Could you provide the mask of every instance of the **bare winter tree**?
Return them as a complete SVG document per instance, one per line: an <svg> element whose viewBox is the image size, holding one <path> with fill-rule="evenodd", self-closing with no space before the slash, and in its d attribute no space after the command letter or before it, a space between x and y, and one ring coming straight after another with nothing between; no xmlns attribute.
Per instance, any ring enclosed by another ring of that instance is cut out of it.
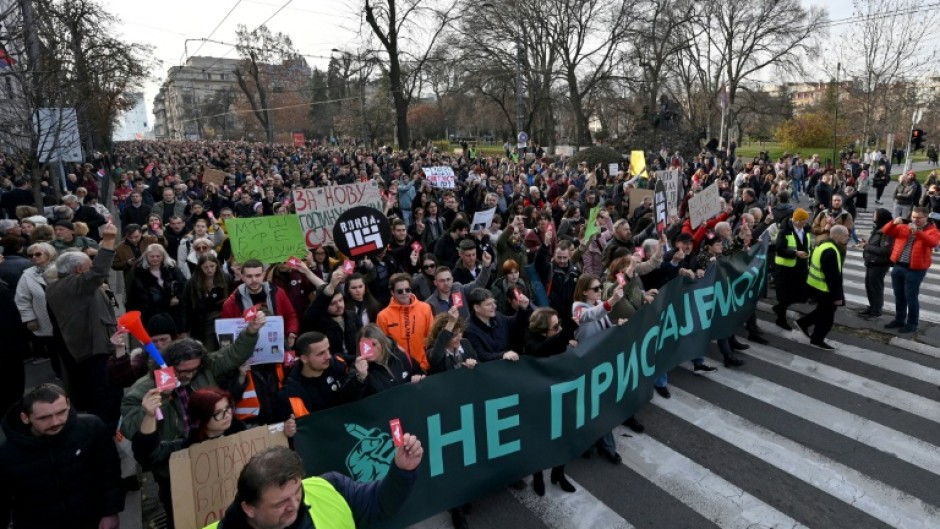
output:
<svg viewBox="0 0 940 529"><path fill-rule="evenodd" d="M411 138L408 125L408 109L413 99L420 94L424 70L438 42L458 16L458 0L366 0L364 8L365 20L374 36L387 54L387 58L379 64L388 78L395 110L396 133L398 148L403 149L409 148Z"/></svg>
<svg viewBox="0 0 940 529"><path fill-rule="evenodd" d="M925 0L854 0L853 16L858 21L844 28L835 47L835 59L826 62L826 70L834 78L838 60L841 65L840 79L847 80L853 100L857 102L852 121L862 125L862 135L866 143L874 138L876 147L887 133L909 126L911 117L907 94L909 86L936 65L937 47L925 45L925 38L940 21L940 12L933 8L934 4Z"/></svg>
<svg viewBox="0 0 940 529"><path fill-rule="evenodd" d="M234 72L240 89L250 106L253 115L258 121L265 133L267 142L271 143L275 141L270 92L274 80L272 66L298 57L290 38L282 33L272 33L266 26L262 25L250 31L243 25L238 25L236 48L243 60Z"/></svg>
<svg viewBox="0 0 940 529"><path fill-rule="evenodd" d="M578 146L589 144L591 139L588 123L591 113L591 96L607 82L613 75L621 53L632 38L635 20L634 16L635 4L632 0L549 0L544 3L547 9L547 21L551 31L553 47L559 58L561 68L560 73L565 85L574 123L574 141Z"/></svg>

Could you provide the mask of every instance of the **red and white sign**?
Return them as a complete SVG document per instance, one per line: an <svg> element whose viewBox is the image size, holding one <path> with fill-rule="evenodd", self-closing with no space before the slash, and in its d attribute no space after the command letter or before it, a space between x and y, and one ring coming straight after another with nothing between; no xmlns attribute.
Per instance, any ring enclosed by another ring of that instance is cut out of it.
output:
<svg viewBox="0 0 940 529"><path fill-rule="evenodd" d="M349 275L353 273L355 269L355 265L354 261L350 260L344 260L343 265L344 274Z"/></svg>
<svg viewBox="0 0 940 529"><path fill-rule="evenodd" d="M404 439L403 437L404 433L399 420L398 418L390 420L390 428L394 447L400 447L404 445Z"/></svg>
<svg viewBox="0 0 940 529"><path fill-rule="evenodd" d="M416 241L411 244L411 246L414 252L420 253L422 249L422 247L420 243Z"/></svg>
<svg viewBox="0 0 940 529"><path fill-rule="evenodd" d="M374 340L366 338L360 340L359 346L360 356L368 360L373 358L375 354L376 344Z"/></svg>
<svg viewBox="0 0 940 529"><path fill-rule="evenodd" d="M623 272L621 272L615 275L618 283L620 287L624 287L626 285L626 281L625 276Z"/></svg>
<svg viewBox="0 0 940 529"><path fill-rule="evenodd" d="M385 204L375 181L370 181L345 185L294 190L292 196L298 218L305 236L307 246L312 248L325 244L333 244L333 228L342 213L356 206L368 206L383 212Z"/></svg>
<svg viewBox="0 0 940 529"><path fill-rule="evenodd" d="M455 188L455 174L452 168L448 166L440 166L438 167L425 167L422 169L428 182L434 187L440 188L451 189Z"/></svg>
<svg viewBox="0 0 940 529"><path fill-rule="evenodd" d="M452 305L457 308L461 308L464 304L464 299L463 301L462 292L453 292L451 297L452 299Z"/></svg>
<svg viewBox="0 0 940 529"><path fill-rule="evenodd" d="M163 392L167 392L175 389L178 385L178 381L174 367L167 367L165 368L154 370L154 375L156 388Z"/></svg>
<svg viewBox="0 0 940 529"><path fill-rule="evenodd" d="M244 313L244 319L246 322L250 322L254 320L262 304L257 304L247 309Z"/></svg>
<svg viewBox="0 0 940 529"><path fill-rule="evenodd" d="M301 268L301 261L296 257L291 256L287 261L286 264L291 268L296 270Z"/></svg>

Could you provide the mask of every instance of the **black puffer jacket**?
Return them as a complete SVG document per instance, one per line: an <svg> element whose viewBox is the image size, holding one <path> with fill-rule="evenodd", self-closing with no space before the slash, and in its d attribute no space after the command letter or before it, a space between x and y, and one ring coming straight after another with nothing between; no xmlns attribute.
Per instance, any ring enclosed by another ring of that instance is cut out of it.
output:
<svg viewBox="0 0 940 529"><path fill-rule="evenodd" d="M62 431L55 436L39 437L32 434L29 427L20 420L21 405L18 403L11 408L3 419L0 443L0 527L7 527L12 509L12 520L17 529L74 529L97 528L101 518L121 512L124 507L124 492L121 486L120 463L115 444L103 421L96 416L72 413Z"/></svg>

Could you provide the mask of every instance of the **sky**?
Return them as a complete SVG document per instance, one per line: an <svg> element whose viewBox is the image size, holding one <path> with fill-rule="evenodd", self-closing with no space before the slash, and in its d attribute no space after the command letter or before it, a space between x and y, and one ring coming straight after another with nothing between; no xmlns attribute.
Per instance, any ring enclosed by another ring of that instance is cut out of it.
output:
<svg viewBox="0 0 940 529"><path fill-rule="evenodd" d="M273 15L267 25L272 31L285 33L290 36L297 51L305 55L310 66L325 69L332 49L355 51L361 41L360 32L365 26L361 14L363 0L163 0L156 2L133 0L99 0L103 6L122 21L117 30L125 40L153 45L155 58L163 63L144 87L148 116L151 112L153 99L171 66L180 65L186 55L238 57L233 47L211 43L202 43L194 39L210 38L227 43L234 43L237 25L243 24L253 29ZM815 2L803 0L804 5L828 7L830 19L844 18L852 15L852 0L834 0Z"/></svg>

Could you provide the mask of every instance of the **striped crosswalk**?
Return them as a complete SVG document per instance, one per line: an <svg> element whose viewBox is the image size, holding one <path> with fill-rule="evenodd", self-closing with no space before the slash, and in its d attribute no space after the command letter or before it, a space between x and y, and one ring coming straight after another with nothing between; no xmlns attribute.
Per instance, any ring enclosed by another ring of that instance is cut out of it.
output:
<svg viewBox="0 0 940 529"><path fill-rule="evenodd" d="M829 339L838 350L828 354L809 347L805 336L762 322L769 345L750 344L744 367L697 376L686 366L670 372L671 399L656 397L637 414L648 429L639 435L619 426L615 432L622 463L616 466L600 458L574 460L565 469L578 490L568 495L546 482L546 496L539 497L530 489L501 491L474 503L467 519L470 527L556 528L589 529L645 527L670 528L940 528L940 358L845 334L833 334ZM453 526L446 513L413 526L418 529L449 528ZM714 350L709 361L719 365Z"/></svg>

